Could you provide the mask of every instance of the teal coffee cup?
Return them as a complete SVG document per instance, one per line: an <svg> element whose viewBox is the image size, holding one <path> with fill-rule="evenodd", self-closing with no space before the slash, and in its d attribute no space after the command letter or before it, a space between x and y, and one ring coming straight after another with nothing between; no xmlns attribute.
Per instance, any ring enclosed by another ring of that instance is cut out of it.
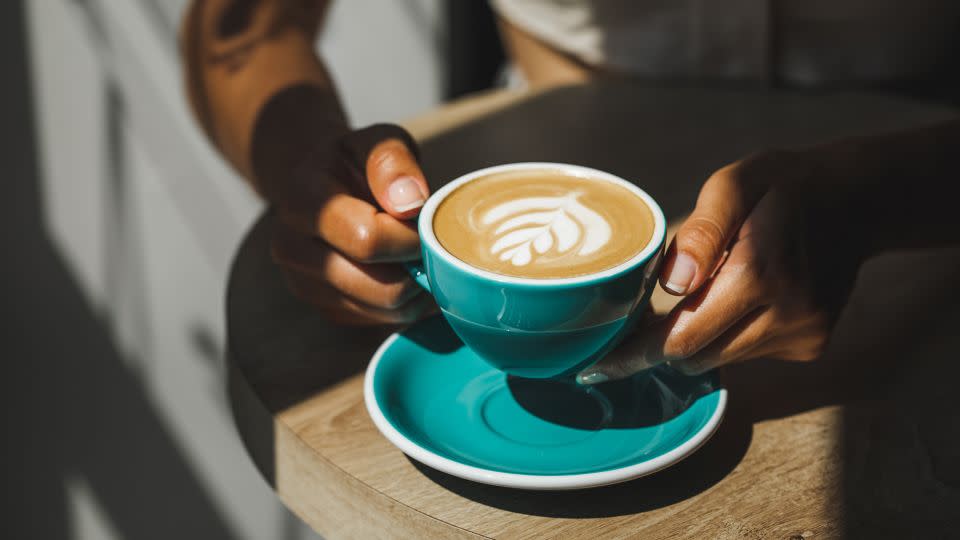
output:
<svg viewBox="0 0 960 540"><path fill-rule="evenodd" d="M603 358L634 325L646 308L657 278L666 234L666 222L662 211L652 197L628 181L608 173L586 167L556 163L515 163L482 169L457 178L433 194L421 210L418 227L423 260L408 264L408 269L419 284L432 294L443 315L464 344L492 366L511 375L530 378L552 378L570 376ZM597 182L610 182L620 185L642 199L653 215L654 229L650 241L641 251L617 266L591 274L573 277L544 279L508 276L477 268L455 257L440 244L433 230L435 212L446 197L469 182L500 172L548 170Z"/></svg>

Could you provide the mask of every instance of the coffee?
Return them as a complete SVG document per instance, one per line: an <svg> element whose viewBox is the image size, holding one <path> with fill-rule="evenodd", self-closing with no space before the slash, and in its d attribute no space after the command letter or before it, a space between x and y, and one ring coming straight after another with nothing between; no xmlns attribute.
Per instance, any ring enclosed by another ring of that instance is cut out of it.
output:
<svg viewBox="0 0 960 540"><path fill-rule="evenodd" d="M651 210L639 196L619 184L601 179L575 176L559 170L519 170L497 173L468 182L448 195L438 206L433 219L433 231L440 244L453 256L477 268L509 276L541 279L574 277L595 273L617 266L638 254L650 241L656 225Z"/></svg>

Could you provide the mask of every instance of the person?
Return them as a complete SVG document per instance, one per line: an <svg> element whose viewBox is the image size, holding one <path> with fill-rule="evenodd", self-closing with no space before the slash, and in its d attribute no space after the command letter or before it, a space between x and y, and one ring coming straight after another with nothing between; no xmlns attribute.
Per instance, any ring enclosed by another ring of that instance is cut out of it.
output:
<svg viewBox="0 0 960 540"><path fill-rule="evenodd" d="M884 250L956 242L960 237L955 200L945 195L945 184L960 178L960 122L954 121L903 132L839 141L802 149L763 152L717 170L703 185L695 206L667 250L660 283L666 291L684 298L668 315L637 332L601 362L578 377L585 385L620 378L663 362L690 374L755 357L812 360L822 352L863 260ZM193 0L182 27L181 46L190 103L201 127L223 155L271 205L279 220L271 251L293 291L339 323L393 324L413 322L436 308L397 263L419 257L419 243L413 220L429 194L413 140L400 127L383 124L351 131L328 73L314 46L328 6L321 0ZM725 2L712 7L699 2L653 3L624 0L494 0L504 42L520 78L535 88L607 77L627 77L802 87L856 86L885 89L954 92L960 71L945 66L958 56L945 53L959 42L953 29L960 18L960 5L938 1L901 18L902 7L892 0L851 7L849 2L778 2Z"/></svg>

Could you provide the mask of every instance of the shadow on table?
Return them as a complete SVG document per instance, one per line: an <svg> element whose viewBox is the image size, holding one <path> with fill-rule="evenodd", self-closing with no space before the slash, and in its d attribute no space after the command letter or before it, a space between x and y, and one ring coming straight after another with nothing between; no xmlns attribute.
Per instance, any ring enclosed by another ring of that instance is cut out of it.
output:
<svg viewBox="0 0 960 540"><path fill-rule="evenodd" d="M267 253L274 216L264 215L245 240L234 261L227 290L227 389L238 431L248 452L267 482L272 486L276 486L274 414L303 401L322 390L363 372L377 347L396 328L344 326L333 325L321 316L314 307L304 303L287 290L281 274ZM250 380L256 381L257 387L251 387Z"/></svg>
<svg viewBox="0 0 960 540"><path fill-rule="evenodd" d="M507 385L516 403L532 415L553 424L585 430L614 429L627 429L653 426L665 423L685 412L700 398L714 392L720 386L713 376L687 377L664 365L628 378L589 387L585 387L571 380L531 379L509 376Z"/></svg>
<svg viewBox="0 0 960 540"><path fill-rule="evenodd" d="M666 506L689 498L709 488L724 478L739 463L751 442L752 426L739 410L731 408L720 429L704 446L679 464L658 473L632 481L604 487L581 490L552 492L521 490L487 485L461 479L433 469L408 458L411 463L427 477L439 485L473 501L512 512L549 517L581 518L606 517L633 514Z"/></svg>
<svg viewBox="0 0 960 540"><path fill-rule="evenodd" d="M830 404L835 393L820 391L825 364L800 364L770 360L754 362L751 369L738 366L724 373L725 386L730 390L727 412L719 429L700 449L677 465L643 478L607 487L562 492L529 491L485 485L455 477L410 460L413 465L432 481L464 497L486 505L514 512L551 517L584 518L625 515L652 510L680 502L703 492L722 480L736 468L746 453L752 440L754 423L774 417L789 416ZM759 395L755 388L762 388L764 396Z"/></svg>
<svg viewBox="0 0 960 540"><path fill-rule="evenodd" d="M518 405L532 415L549 423L584 430L615 429L628 429L662 424L683 413L701 397L711 394L719 387L719 381L713 374L690 378L665 365L632 377L590 387L577 384L572 378L552 379L536 379L505 375L507 388ZM450 354L465 346L444 318L438 314L402 331L403 337L436 354Z"/></svg>
<svg viewBox="0 0 960 540"><path fill-rule="evenodd" d="M630 514L668 505L690 497L710 487L727 475L741 460L751 440L753 419L749 417L747 409L734 400L719 431L696 452L678 465L645 478L617 485L590 489L591 497L583 497L587 490L560 492L527 491L486 485L457 478L410 460L424 475L445 488L481 503L516 512L554 517L594 517ZM657 371L587 389L569 381L541 380L509 377L507 385L518 404L530 413L548 422L579 429L612 429L650 426L666 422L684 411L699 398L713 392L717 385L715 377L686 377L664 366ZM464 346L440 316L407 330L403 335L428 350L449 352Z"/></svg>
<svg viewBox="0 0 960 540"><path fill-rule="evenodd" d="M865 293L853 298L831 350L835 360L848 359L850 364L843 377L849 390L845 400L840 446L843 453L843 495L842 510L847 536L854 538L955 538L960 524L960 422L960 403L957 399L957 386L960 376L960 248L891 255L876 261L861 276L859 287Z"/></svg>

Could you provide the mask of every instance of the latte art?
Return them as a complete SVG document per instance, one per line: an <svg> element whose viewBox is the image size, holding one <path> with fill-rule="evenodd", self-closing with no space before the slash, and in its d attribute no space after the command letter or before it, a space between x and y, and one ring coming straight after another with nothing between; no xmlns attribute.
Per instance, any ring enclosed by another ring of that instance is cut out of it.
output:
<svg viewBox="0 0 960 540"><path fill-rule="evenodd" d="M502 203L487 212L480 221L486 226L499 224L493 233L497 240L490 248L490 252L502 261L509 261L516 266L524 266L531 263L537 254L542 255L554 249L561 254L568 252L579 243L580 247L574 252L580 256L587 256L597 251L609 242L611 235L611 227L604 217L577 201L582 192L575 192L562 197L534 197L518 199Z"/></svg>
<svg viewBox="0 0 960 540"><path fill-rule="evenodd" d="M588 274L614 267L640 252L651 239L654 227L653 215L641 198L621 185L603 179L576 177L557 170L517 170L493 174L470 181L449 194L439 205L433 218L433 230L440 244L455 257L478 268L510 276L537 278L561 278Z"/></svg>

